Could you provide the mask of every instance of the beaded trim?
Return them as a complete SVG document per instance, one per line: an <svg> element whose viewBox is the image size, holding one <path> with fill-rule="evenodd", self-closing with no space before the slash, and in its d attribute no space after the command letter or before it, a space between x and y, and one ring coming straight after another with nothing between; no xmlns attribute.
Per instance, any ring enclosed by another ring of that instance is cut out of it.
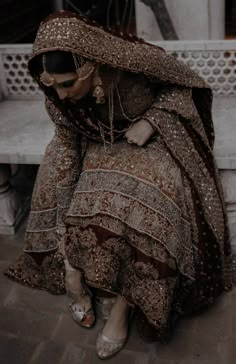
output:
<svg viewBox="0 0 236 364"><path fill-rule="evenodd" d="M94 24L92 25L76 15L67 16L68 14L59 13L58 18L56 15L41 24L38 31L33 47L33 52L29 62L29 68L31 68L31 59L37 55L48 51L59 50L70 51L80 56L102 64L106 64L118 69L126 70L138 73L141 72L147 75L158 79L159 81L184 85L190 87L205 88L209 88L206 82L201 78L186 65L178 61L173 57L167 54L161 49L136 38L132 40L132 37L123 35L116 36L111 32Z"/></svg>

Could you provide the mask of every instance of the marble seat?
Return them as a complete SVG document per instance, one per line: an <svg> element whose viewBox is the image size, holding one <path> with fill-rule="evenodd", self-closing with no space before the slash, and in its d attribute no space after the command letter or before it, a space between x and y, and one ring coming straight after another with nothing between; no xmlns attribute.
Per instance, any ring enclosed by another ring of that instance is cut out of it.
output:
<svg viewBox="0 0 236 364"><path fill-rule="evenodd" d="M0 102L0 163L19 164L40 164L43 154L48 143L51 139L54 131L53 123L50 121L45 108L43 100L8 100Z"/></svg>
<svg viewBox="0 0 236 364"><path fill-rule="evenodd" d="M17 166L26 164L35 165L40 165L46 146L53 136L54 128L46 112L43 100L27 100L8 100L0 101L0 234L14 234L24 218L29 208L30 198L30 189L25 188L25 192L18 193L17 189L11 185L16 183L16 178L11 178L16 170ZM21 181L24 185L29 183L26 178L21 178Z"/></svg>

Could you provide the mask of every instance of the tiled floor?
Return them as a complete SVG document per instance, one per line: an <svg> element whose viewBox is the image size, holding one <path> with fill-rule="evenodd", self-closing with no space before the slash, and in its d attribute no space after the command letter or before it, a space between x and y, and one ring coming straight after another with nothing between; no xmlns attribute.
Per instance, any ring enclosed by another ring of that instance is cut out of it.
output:
<svg viewBox="0 0 236 364"><path fill-rule="evenodd" d="M102 326L102 322L98 321L95 327L91 330L82 329L73 322L67 310L65 296L53 296L46 292L29 289L13 282L6 278L2 273L19 254L23 245L24 226L15 237L0 236L0 291L1 295L0 308L0 363L9 364L92 364L102 362L96 357L95 348L96 336ZM125 349L115 357L106 362L113 364L119 363L127 364L236 364L236 288L230 293L224 294L212 308L203 314L183 320L177 328L173 339L168 345L148 344L142 341L137 334L135 327L131 327L129 339Z"/></svg>

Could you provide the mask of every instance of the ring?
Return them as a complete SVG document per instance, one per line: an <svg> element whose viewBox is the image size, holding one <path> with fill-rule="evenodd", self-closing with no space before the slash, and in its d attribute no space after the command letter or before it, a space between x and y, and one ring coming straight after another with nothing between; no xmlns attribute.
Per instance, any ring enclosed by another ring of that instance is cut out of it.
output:
<svg viewBox="0 0 236 364"><path fill-rule="evenodd" d="M130 144L133 144L133 142L128 140L126 141Z"/></svg>

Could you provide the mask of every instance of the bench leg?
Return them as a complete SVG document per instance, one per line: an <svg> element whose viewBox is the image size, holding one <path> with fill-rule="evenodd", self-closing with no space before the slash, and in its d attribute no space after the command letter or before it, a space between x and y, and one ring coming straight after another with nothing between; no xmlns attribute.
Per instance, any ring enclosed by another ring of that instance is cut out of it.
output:
<svg viewBox="0 0 236 364"><path fill-rule="evenodd" d="M220 173L224 192L224 196L226 204L226 207L229 225L230 231L230 235L232 250L233 254L236 255L236 192L235 194L236 188L236 170L221 170Z"/></svg>
<svg viewBox="0 0 236 364"><path fill-rule="evenodd" d="M235 194L236 188L236 170L220 170L220 172L224 193L224 198L225 198L227 214L228 218L230 234L230 241L232 250L233 258L233 264L232 268L233 270L233 284L236 285L236 192Z"/></svg>
<svg viewBox="0 0 236 364"><path fill-rule="evenodd" d="M23 218L25 214L25 210L24 205L22 199L17 192L15 188L11 185L10 180L12 175L11 166L7 164L0 164L0 234L6 234L10 235L15 234L16 230Z"/></svg>

